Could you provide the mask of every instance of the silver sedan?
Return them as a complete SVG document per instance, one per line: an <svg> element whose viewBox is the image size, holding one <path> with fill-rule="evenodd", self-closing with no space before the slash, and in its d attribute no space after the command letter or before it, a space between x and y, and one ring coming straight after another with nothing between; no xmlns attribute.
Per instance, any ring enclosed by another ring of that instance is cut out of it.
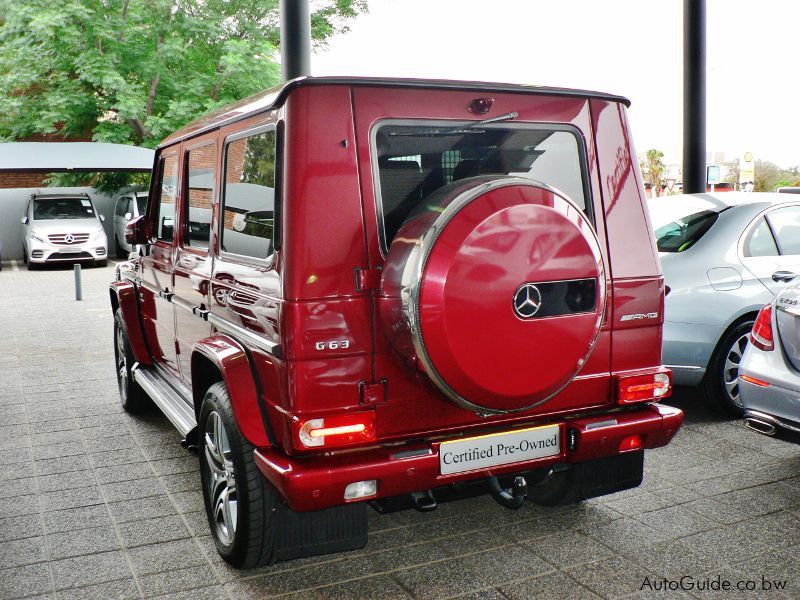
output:
<svg viewBox="0 0 800 600"><path fill-rule="evenodd" d="M673 370L675 384L681 385L700 385L704 396L713 407L734 415L742 415L738 369L755 318L760 308L771 301L781 289L800 275L800 202L788 194L727 192L716 194L697 194L657 198L650 201L649 207L667 286L664 313L663 362Z"/></svg>
<svg viewBox="0 0 800 600"><path fill-rule="evenodd" d="M748 427L763 434L782 438L796 443L800 442L800 287L795 286L783 290L773 303L765 306L757 317L749 344L740 365L740 394L743 404L745 421Z"/></svg>

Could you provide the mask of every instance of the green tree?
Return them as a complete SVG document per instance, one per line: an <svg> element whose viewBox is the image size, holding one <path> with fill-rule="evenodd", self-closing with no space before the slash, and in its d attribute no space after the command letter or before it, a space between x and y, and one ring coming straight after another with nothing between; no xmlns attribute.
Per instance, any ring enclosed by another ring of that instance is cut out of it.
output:
<svg viewBox="0 0 800 600"><path fill-rule="evenodd" d="M800 185L800 167L796 166L788 169L784 169L768 161L755 160L755 172L754 191L773 191L779 187L786 186L796 186Z"/></svg>
<svg viewBox="0 0 800 600"><path fill-rule="evenodd" d="M277 60L279 41L278 0L19 0L0 0L0 140L14 140L37 134L54 134L70 137L91 135L95 141L126 143L154 147L163 137L201 114L277 84L280 75ZM316 45L322 45L332 34L345 29L347 20L366 9L366 0L312 0L312 37Z"/></svg>
<svg viewBox="0 0 800 600"><path fill-rule="evenodd" d="M664 153L655 149L649 149L645 154L644 158L640 160L640 166L646 182L650 183L656 196L660 196L662 190L662 186L665 170L665 166L663 161Z"/></svg>

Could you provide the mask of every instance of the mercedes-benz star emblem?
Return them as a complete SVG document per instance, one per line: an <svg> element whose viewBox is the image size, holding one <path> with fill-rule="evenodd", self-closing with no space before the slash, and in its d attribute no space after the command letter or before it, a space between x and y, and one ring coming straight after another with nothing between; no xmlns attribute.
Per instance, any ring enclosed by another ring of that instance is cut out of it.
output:
<svg viewBox="0 0 800 600"><path fill-rule="evenodd" d="M519 287L514 296L513 307L516 314L523 319L531 318L539 311L542 301L541 294L538 288L534 284L526 283Z"/></svg>
<svg viewBox="0 0 800 600"><path fill-rule="evenodd" d="M74 241L74 236L71 234L66 234L64 239L67 244L72 244Z"/></svg>

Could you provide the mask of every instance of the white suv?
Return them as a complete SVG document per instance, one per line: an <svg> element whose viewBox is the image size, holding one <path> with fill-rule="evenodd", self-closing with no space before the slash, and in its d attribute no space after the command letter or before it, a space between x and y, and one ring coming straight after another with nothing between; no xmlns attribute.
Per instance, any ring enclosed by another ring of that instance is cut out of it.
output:
<svg viewBox="0 0 800 600"><path fill-rule="evenodd" d="M114 242L116 255L119 258L128 259L130 252L135 251L135 247L127 243L125 239L125 226L132 220L144 214L146 209L148 198L148 191L127 190L121 193L116 200L113 221Z"/></svg>
<svg viewBox="0 0 800 600"><path fill-rule="evenodd" d="M107 261L107 239L103 226L104 217L98 214L88 194L33 194L27 204L25 213L21 220L23 227L23 256L29 270L46 263L73 262L91 261L98 266L105 266Z"/></svg>

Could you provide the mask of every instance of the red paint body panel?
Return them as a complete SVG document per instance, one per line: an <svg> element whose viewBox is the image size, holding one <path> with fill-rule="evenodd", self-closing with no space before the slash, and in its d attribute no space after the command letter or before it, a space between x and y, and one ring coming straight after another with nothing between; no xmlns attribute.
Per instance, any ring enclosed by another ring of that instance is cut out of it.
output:
<svg viewBox="0 0 800 600"><path fill-rule="evenodd" d="M622 414L615 413L617 424L596 429L587 429L587 425L605 420L603 416L570 421L561 425L562 440L567 427L578 430L578 449L572 453L562 446L559 454L539 460L449 475L441 475L439 465L439 442L411 445L401 450L428 452L422 455L404 458L393 458L400 448L375 448L364 451L293 459L274 449L258 449L255 454L257 467L288 501L290 507L296 511L310 511L343 504L344 490L349 483L374 479L378 481L378 493L368 499L393 496L455 483L550 466L557 463L573 463L617 454L619 444L625 436L636 434L641 435L645 450L668 444L684 420L680 410L655 404Z"/></svg>
<svg viewBox="0 0 800 600"><path fill-rule="evenodd" d="M203 356L214 364L222 375L240 431L247 441L254 446L271 446L258 403L258 390L255 384L247 355L239 343L225 335L218 334L201 340L194 345L191 364L192 368L192 385L200 378L198 356Z"/></svg>
<svg viewBox="0 0 800 600"><path fill-rule="evenodd" d="M127 281L117 281L110 284L110 293L112 297L112 302L115 302L121 311L126 327L132 351L137 362L144 365L152 364L150 355L139 317L139 306L135 287Z"/></svg>

